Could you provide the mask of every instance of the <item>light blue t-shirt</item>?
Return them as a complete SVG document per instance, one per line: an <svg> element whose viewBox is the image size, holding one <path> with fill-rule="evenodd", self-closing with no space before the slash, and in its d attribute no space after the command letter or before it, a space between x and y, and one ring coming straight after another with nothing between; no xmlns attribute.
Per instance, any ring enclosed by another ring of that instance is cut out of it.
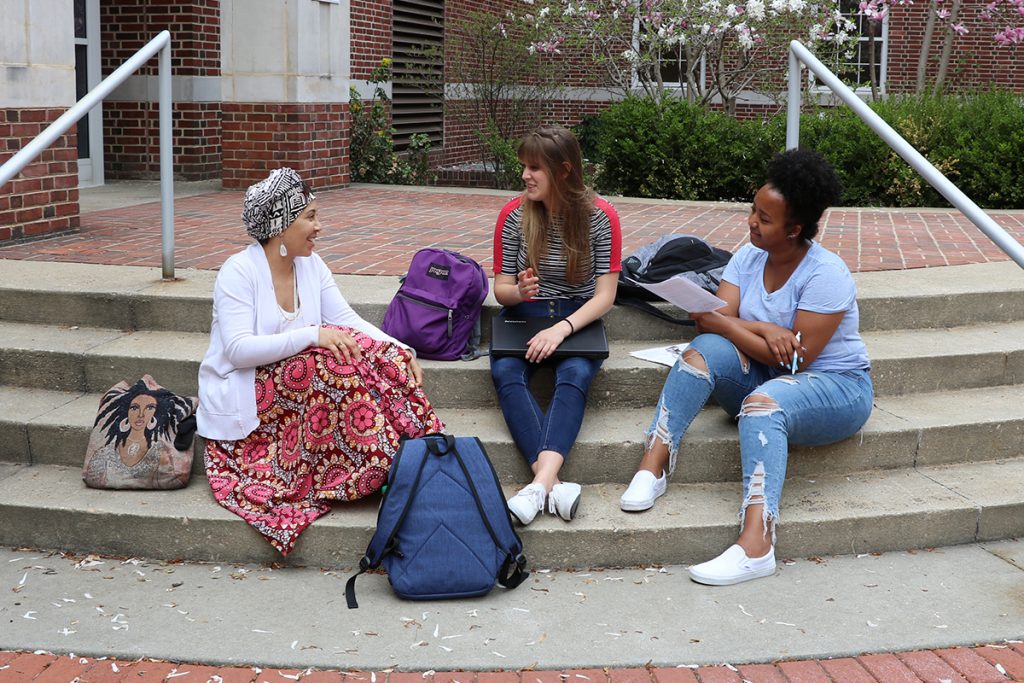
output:
<svg viewBox="0 0 1024 683"><path fill-rule="evenodd" d="M870 363L865 346L859 334L859 313L856 297L856 288L851 274L845 263L836 255L812 241L811 247L786 283L775 292L769 293L764 288L764 270L768 253L748 243L732 257L721 278L738 287L740 291L739 317L746 320L772 323L791 330L797 310L827 314L845 312L839 326L818 357L804 370L829 371L840 371L869 368Z"/></svg>

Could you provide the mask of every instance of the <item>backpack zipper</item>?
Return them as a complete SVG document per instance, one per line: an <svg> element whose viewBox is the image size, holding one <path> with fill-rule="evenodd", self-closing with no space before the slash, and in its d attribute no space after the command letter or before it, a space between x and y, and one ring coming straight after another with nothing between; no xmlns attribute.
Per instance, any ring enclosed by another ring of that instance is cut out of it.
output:
<svg viewBox="0 0 1024 683"><path fill-rule="evenodd" d="M425 307L440 311L446 311L447 315L447 336L450 338L453 334L453 317L454 311L449 308L435 304L429 303L400 292L395 295L400 298L404 299Z"/></svg>

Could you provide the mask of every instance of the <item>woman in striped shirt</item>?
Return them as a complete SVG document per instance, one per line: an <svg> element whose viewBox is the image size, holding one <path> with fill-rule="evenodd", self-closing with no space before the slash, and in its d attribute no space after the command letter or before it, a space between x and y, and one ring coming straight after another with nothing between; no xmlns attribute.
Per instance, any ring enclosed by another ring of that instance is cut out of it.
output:
<svg viewBox="0 0 1024 683"><path fill-rule="evenodd" d="M508 507L521 524L529 524L544 507L568 522L575 514L582 490L578 484L560 481L559 473L578 434L582 422L589 386L602 360L582 357L548 358L566 338L606 314L613 306L620 267L621 238L618 216L612 206L584 185L580 146L571 132L558 126L542 126L522 140L518 152L526 191L503 208L497 220L494 242L494 296L504 308L502 314L518 318L549 317L552 324L531 338L524 358L510 356L492 359L491 370L503 415L519 451L531 466L534 480L508 501ZM541 364L554 368L556 386L546 413L542 410L529 388L530 377Z"/></svg>

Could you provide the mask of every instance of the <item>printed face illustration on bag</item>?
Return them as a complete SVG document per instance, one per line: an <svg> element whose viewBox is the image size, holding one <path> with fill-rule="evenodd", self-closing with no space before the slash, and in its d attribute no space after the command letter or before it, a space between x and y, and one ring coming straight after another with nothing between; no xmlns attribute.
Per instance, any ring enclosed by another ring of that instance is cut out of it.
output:
<svg viewBox="0 0 1024 683"><path fill-rule="evenodd" d="M166 488L157 484L158 477L168 478L175 469L172 461L173 442L182 420L192 414L194 406L190 400L176 395L158 385L148 377L130 386L122 381L105 394L96 419L84 473L88 484L103 487L126 488Z"/></svg>
<svg viewBox="0 0 1024 683"><path fill-rule="evenodd" d="M128 423L130 430L128 437L119 450L119 454L123 462L129 466L139 459L139 451L144 443L145 451L149 449L152 440L151 435L146 433L146 427L150 422L155 429L156 423L155 414L158 401L151 395L139 395L132 399L128 411Z"/></svg>

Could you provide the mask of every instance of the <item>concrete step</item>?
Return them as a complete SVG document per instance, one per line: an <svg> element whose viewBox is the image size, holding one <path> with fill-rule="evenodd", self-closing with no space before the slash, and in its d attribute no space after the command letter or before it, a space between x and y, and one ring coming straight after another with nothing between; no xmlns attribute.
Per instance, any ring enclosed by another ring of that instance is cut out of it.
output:
<svg viewBox="0 0 1024 683"><path fill-rule="evenodd" d="M878 398L872 415L861 434L833 445L817 447L793 447L788 475L809 477L911 467L956 464L1010 458L1024 454L1024 407L1018 386L995 387ZM0 461L26 464L80 466L101 395L4 386L0 390ZM607 482L627 483L633 475L653 412L653 405L643 408L599 408L588 412L578 440L562 473L567 480L588 484ZM734 423L717 406L710 406L696 418L683 443L676 483L739 481L738 437ZM527 469L517 452L499 411L491 409L439 409L439 413L451 433L481 437L502 481L511 485L526 481ZM197 441L193 472L202 474L202 439Z"/></svg>
<svg viewBox="0 0 1024 683"><path fill-rule="evenodd" d="M780 515L778 552L781 558L933 547L1016 537L1024 533L1024 457L992 462L873 472L850 476L792 477L787 483ZM81 483L79 468L39 465L5 467L0 474L0 544L164 559L227 562L273 562L282 560L270 546L240 519L216 505L203 477L195 478L187 489L167 492L126 492L89 490ZM640 514L620 512L618 503L624 484L586 485L577 519L568 524L548 514L520 531L532 566L542 568L631 566L654 563L691 563L716 555L735 538L741 487L733 483L673 484L654 510ZM283 564L348 568L362 555L375 526L377 501L373 498L343 505L311 526Z"/></svg>
<svg viewBox="0 0 1024 683"><path fill-rule="evenodd" d="M74 325L132 330L139 329L208 332L215 271L181 269L175 282L161 282L159 269L134 267L0 260L0 318L9 321ZM1012 262L856 274L862 331L948 327L1024 319L1024 272ZM396 277L356 276L336 276L344 296L369 320L379 323L399 283ZM612 339L677 339L681 329L633 310L615 307L606 320ZM489 331L488 319L497 306L491 295L485 303L484 330Z"/></svg>
<svg viewBox="0 0 1024 683"><path fill-rule="evenodd" d="M0 321L0 384L83 392L103 392L119 380L137 378L146 372L179 393L196 394L198 366L209 342L206 332L150 331L123 332L111 329L19 323ZM864 335L872 360L874 382L878 396L1024 383L1024 322L982 324L948 329L902 330L868 333ZM614 341L611 354L591 387L591 405L603 407L647 407L654 406L669 368L633 358L630 351L671 342L631 341ZM489 370L489 359L485 357L469 362L424 361L425 386L432 403L439 408L497 405ZM551 373L538 373L538 395L550 393Z"/></svg>

